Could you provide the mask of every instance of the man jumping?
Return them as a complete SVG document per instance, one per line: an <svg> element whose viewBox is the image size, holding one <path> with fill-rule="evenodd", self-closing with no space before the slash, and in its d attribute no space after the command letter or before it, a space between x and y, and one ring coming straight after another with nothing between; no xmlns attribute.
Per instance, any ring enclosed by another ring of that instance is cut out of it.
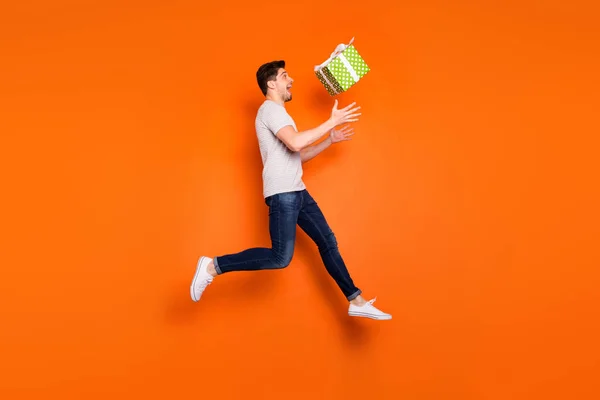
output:
<svg viewBox="0 0 600 400"><path fill-rule="evenodd" d="M258 85L265 98L257 113L255 127L263 165L263 196L269 209L269 228L272 248L250 248L237 253L211 257L203 256L199 259L190 289L192 300L197 302L206 288L217 275L237 271L253 271L285 268L290 264L295 246L296 224L317 244L324 265L349 303L348 315L383 320L392 319L391 315L383 312L373 306L374 299L367 301L361 296L362 291L353 282L338 249L336 238L318 205L308 192L302 179L303 163L313 158L333 143L349 139L353 132L348 127L335 129L341 125L358 121L360 107L353 107L354 103L338 110L336 99L329 119L315 128L298 132L294 121L287 112L284 104L292 99L291 89L293 81L285 69L285 60L268 62L259 67L256 74ZM329 138L316 145L312 145L327 133Z"/></svg>

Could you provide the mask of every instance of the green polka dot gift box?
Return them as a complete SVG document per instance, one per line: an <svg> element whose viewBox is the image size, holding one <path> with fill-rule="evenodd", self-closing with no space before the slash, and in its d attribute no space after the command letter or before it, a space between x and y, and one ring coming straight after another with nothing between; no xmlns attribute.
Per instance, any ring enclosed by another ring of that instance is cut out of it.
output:
<svg viewBox="0 0 600 400"><path fill-rule="evenodd" d="M348 45L343 44L339 44L327 60L320 65L314 66L314 71L317 77L332 97L346 91L371 70L353 45L354 38L352 38Z"/></svg>

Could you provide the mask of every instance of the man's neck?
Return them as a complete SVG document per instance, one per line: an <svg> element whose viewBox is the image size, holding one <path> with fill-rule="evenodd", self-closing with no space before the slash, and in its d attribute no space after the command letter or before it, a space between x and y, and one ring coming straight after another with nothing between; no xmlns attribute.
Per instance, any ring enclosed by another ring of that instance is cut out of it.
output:
<svg viewBox="0 0 600 400"><path fill-rule="evenodd" d="M285 107L285 102L280 98L276 98L273 96L269 94L266 95L266 100L269 100L274 102L284 107Z"/></svg>

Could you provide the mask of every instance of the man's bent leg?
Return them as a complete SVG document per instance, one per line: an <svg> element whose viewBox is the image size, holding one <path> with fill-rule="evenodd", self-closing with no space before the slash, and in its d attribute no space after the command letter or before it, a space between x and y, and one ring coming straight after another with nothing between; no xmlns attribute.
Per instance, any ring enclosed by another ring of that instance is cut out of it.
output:
<svg viewBox="0 0 600 400"><path fill-rule="evenodd" d="M283 268L289 265L293 256L295 240L297 219L301 203L301 194L297 192L289 192L271 196L264 200L269 207L269 225L272 248L251 248L238 253L219 256L213 259L204 256L199 259L190 289L191 296L193 301L199 301L207 286L211 284L215 275L236 271L248 271ZM211 263L216 271L211 271Z"/></svg>
<svg viewBox="0 0 600 400"><path fill-rule="evenodd" d="M361 295L362 292L354 284L339 251L335 236L318 205L308 192L304 192L303 204L298 217L298 223L303 230L311 237L318 247L323 261L329 274L336 282L343 293L350 302L348 312L349 316L363 317L381 320L388 320L393 317L389 314L385 313L373 306L375 299L365 302ZM359 299L360 303L354 304Z"/></svg>
<svg viewBox="0 0 600 400"><path fill-rule="evenodd" d="M285 268L291 261L294 251L296 235L296 227L301 201L301 196L300 192L279 193L264 200L269 207L269 228L272 248L250 248L237 253L218 256L213 259L215 269L218 275L229 272L238 271L248 271Z"/></svg>
<svg viewBox="0 0 600 400"><path fill-rule="evenodd" d="M317 245L322 259L329 274L335 281L347 300L351 301L362 293L360 289L356 287L343 260L339 251L335 235L326 220L321 210L314 199L310 196L309 192L304 190L303 205L298 218L298 224L301 228Z"/></svg>

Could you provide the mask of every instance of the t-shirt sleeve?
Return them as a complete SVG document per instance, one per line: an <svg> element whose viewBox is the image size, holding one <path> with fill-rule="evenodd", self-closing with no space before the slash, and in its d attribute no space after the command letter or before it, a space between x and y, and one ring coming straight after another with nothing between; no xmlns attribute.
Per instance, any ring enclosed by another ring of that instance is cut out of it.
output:
<svg viewBox="0 0 600 400"><path fill-rule="evenodd" d="M267 128L276 136L279 130L285 126L292 125L292 121L287 113L284 108L277 105L273 105L268 107L265 111L263 115L263 120Z"/></svg>

